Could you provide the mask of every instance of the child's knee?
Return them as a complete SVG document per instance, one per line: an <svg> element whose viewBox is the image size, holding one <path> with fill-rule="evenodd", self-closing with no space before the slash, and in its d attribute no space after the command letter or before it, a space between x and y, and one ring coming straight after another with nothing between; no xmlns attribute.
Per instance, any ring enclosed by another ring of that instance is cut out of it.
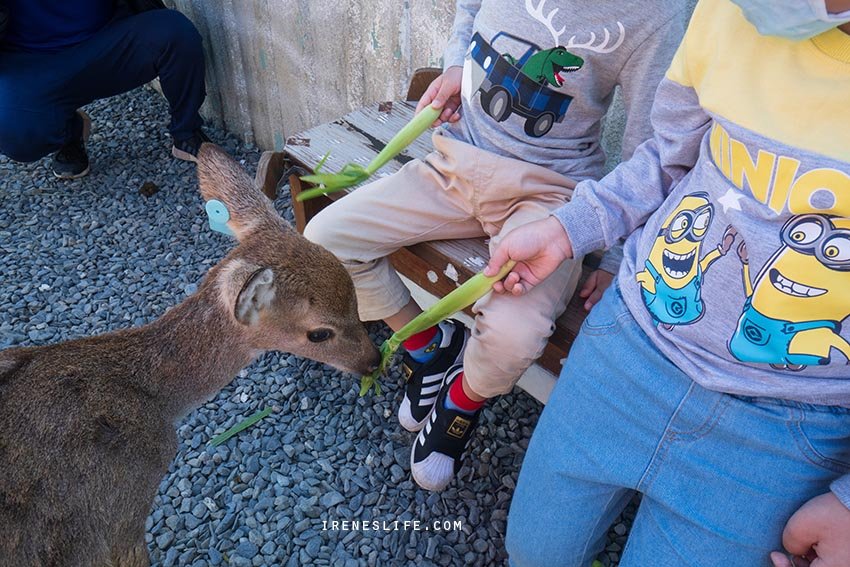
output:
<svg viewBox="0 0 850 567"><path fill-rule="evenodd" d="M342 251L342 244L350 235L350 231L347 231L344 224L335 212L335 207L329 207L324 209L311 219L306 226L303 234L308 240L325 248L339 257Z"/></svg>
<svg viewBox="0 0 850 567"><path fill-rule="evenodd" d="M523 374L542 353L550 333L550 326L539 329L522 324L521 313L515 313L511 316L497 317L479 317L465 353L464 364L469 385L478 395L489 398L509 393Z"/></svg>
<svg viewBox="0 0 850 567"><path fill-rule="evenodd" d="M539 357L554 329L554 322L536 314L525 312L521 309L513 309L493 306L494 308L483 311L476 319L475 335L478 342L495 357L509 356L517 360L530 362Z"/></svg>

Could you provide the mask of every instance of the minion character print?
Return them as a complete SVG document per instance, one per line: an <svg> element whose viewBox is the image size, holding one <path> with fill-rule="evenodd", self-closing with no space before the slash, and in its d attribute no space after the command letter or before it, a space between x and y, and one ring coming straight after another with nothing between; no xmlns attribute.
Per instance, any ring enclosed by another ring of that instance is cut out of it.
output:
<svg viewBox="0 0 850 567"><path fill-rule="evenodd" d="M636 274L636 280L640 285L644 304L656 323L667 330L672 330L675 326L693 324L704 315L704 305L701 295L704 274L715 261L726 255L731 248L737 233L733 227L727 227L720 244L700 258L703 242L709 230L714 214L714 208L706 192L698 192L685 196L662 224L645 264L645 269Z"/></svg>
<svg viewBox="0 0 850 567"><path fill-rule="evenodd" d="M781 234L781 246L762 268L755 281L751 284L748 254L745 241L738 248L747 299L728 347L733 357L743 362L766 363L778 369L799 371L811 365L826 365L832 361L832 349L837 350L850 362L850 345L840 334L841 324L850 314L850 296L846 293L850 286L850 219L816 214L794 216L784 225Z"/></svg>

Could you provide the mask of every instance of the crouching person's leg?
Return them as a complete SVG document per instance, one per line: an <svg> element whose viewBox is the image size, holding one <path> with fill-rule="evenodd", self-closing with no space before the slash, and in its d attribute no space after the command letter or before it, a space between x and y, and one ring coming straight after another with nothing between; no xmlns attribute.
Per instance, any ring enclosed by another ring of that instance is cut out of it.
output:
<svg viewBox="0 0 850 567"><path fill-rule="evenodd" d="M82 118L75 112L76 107L61 103L51 85L57 79L49 70L50 54L13 53L9 52L0 55L0 153L17 162L33 162L58 150L71 140L82 136L84 125Z"/></svg>
<svg viewBox="0 0 850 567"><path fill-rule="evenodd" d="M79 177L89 170L84 143L89 120L76 110L95 100L118 95L145 84L158 77L171 107L172 118L171 129L178 157L192 160L204 138L199 129L202 123L198 110L204 99L204 66L200 35L186 17L174 10L154 10L112 21L90 38L78 44L55 53L2 53L0 63L0 151L16 161L33 161L55 151L54 172L58 177Z"/></svg>
<svg viewBox="0 0 850 567"><path fill-rule="evenodd" d="M195 161L200 144L207 140L199 130L203 124L198 111L205 98L204 71L204 58L201 36L187 17L175 10L160 9L117 19L98 32L94 37L62 53L68 59L67 66L73 70L68 86L68 97L87 102L120 94L145 84L158 77L164 94L170 105L171 117L170 130L174 143L174 156L182 159Z"/></svg>
<svg viewBox="0 0 850 567"><path fill-rule="evenodd" d="M0 107L0 153L14 161L26 163L36 161L58 150L68 141L82 136L83 120L81 116L73 112L68 116L63 116L49 110L42 112Z"/></svg>
<svg viewBox="0 0 850 567"><path fill-rule="evenodd" d="M161 85L162 91L169 103L171 112L170 132L174 141L173 156L194 162L201 143L208 140L200 130L203 123L199 111L205 97L205 62L201 36L186 16L175 10L153 10L134 17L145 31L138 40L152 43L153 64Z"/></svg>

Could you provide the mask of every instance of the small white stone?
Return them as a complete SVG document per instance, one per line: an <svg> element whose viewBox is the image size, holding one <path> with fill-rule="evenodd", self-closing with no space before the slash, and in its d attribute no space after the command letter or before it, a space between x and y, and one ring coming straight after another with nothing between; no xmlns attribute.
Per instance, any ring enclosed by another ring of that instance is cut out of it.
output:
<svg viewBox="0 0 850 567"><path fill-rule="evenodd" d="M215 512L218 510L218 506L213 499L209 497L205 497L203 501L203 504L208 508L210 512Z"/></svg>

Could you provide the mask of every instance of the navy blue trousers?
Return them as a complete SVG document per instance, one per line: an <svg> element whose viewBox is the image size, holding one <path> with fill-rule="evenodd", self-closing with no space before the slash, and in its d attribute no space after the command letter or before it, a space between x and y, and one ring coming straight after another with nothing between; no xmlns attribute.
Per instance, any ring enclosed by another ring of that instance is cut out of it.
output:
<svg viewBox="0 0 850 567"><path fill-rule="evenodd" d="M170 132L175 140L187 139L203 124L198 111L205 97L204 60L201 37L191 22L178 11L161 9L116 18L86 41L55 53L35 53L0 51L0 152L16 161L34 161L58 149L81 132L81 122L76 116L77 109L93 101L129 91L158 77L171 109Z"/></svg>

